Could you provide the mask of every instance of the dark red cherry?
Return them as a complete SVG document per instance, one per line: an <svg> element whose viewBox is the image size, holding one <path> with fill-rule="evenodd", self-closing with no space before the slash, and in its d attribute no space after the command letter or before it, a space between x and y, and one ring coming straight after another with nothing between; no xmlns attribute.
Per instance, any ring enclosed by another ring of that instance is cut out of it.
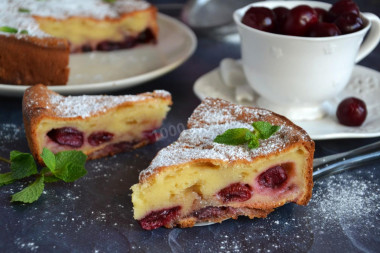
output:
<svg viewBox="0 0 380 253"><path fill-rule="evenodd" d="M339 104L337 108L336 115L340 123L347 126L358 126L362 125L366 118L367 114L367 110L365 102L362 100L354 97L350 97L345 99Z"/></svg>
<svg viewBox="0 0 380 253"><path fill-rule="evenodd" d="M103 143L111 141L114 135L114 134L104 131L101 131L93 133L88 137L88 140L89 144L93 146L97 146Z"/></svg>
<svg viewBox="0 0 380 253"><path fill-rule="evenodd" d="M323 23L318 23L312 26L309 31L309 37L323 37L336 36L341 35L341 33L339 29L335 24L331 23L325 23L321 22Z"/></svg>
<svg viewBox="0 0 380 253"><path fill-rule="evenodd" d="M48 132L47 135L50 139L57 143L61 145L65 145L73 147L81 147L83 144L83 133L74 128L68 127L62 127L64 128L53 129Z"/></svg>
<svg viewBox="0 0 380 253"><path fill-rule="evenodd" d="M154 211L149 214L139 221L140 224L143 229L148 230L152 230L168 224L178 215L181 208L180 206L176 206L176 207Z"/></svg>
<svg viewBox="0 0 380 253"><path fill-rule="evenodd" d="M332 6L329 11L329 13L331 16L333 20L332 21L339 17L341 15L347 13L352 13L358 16L359 16L360 10L359 12L359 8L354 1L350 0L341 0L332 5Z"/></svg>
<svg viewBox="0 0 380 253"><path fill-rule="evenodd" d="M301 36L306 36L310 27L318 22L318 17L317 13L314 9L309 6L305 5L300 5L290 10L288 17L284 25L284 34L288 35Z"/></svg>
<svg viewBox="0 0 380 253"><path fill-rule="evenodd" d="M251 193L252 189L250 185L246 184L239 183L235 183L226 187L219 191L217 195L221 198L224 203L226 203L236 201L242 202L247 200L251 198Z"/></svg>
<svg viewBox="0 0 380 253"><path fill-rule="evenodd" d="M327 11L325 9L319 8L314 8L314 9L316 12L318 16L318 21L321 22L326 22Z"/></svg>
<svg viewBox="0 0 380 253"><path fill-rule="evenodd" d="M359 16L353 13L347 13L340 15L335 21L335 23L342 33L343 34L347 34L355 32L362 29L364 27L364 23L363 19Z"/></svg>
<svg viewBox="0 0 380 253"><path fill-rule="evenodd" d="M290 10L288 8L284 7L277 7L273 9L273 11L275 15L276 33L282 34L283 32L283 27L287 18L288 14Z"/></svg>
<svg viewBox="0 0 380 253"><path fill-rule="evenodd" d="M287 173L285 169L281 166L279 165L270 168L259 175L258 179L258 183L263 187L275 189L280 187L286 182L287 178Z"/></svg>
<svg viewBox="0 0 380 253"><path fill-rule="evenodd" d="M263 31L272 32L275 30L275 16L272 10L268 8L264 7L251 7L245 14L242 19L242 23L253 28Z"/></svg>
<svg viewBox="0 0 380 253"><path fill-rule="evenodd" d="M147 29L145 30L139 34L137 38L138 42L146 43L152 41L156 40L155 39L155 37L151 29Z"/></svg>

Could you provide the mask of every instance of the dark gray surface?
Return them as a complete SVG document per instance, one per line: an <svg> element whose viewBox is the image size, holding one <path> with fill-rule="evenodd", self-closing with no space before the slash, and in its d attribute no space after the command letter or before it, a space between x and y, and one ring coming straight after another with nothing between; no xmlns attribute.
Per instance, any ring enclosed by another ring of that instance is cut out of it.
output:
<svg viewBox="0 0 380 253"><path fill-rule="evenodd" d="M10 203L10 195L21 189L26 182L18 183L0 188L0 252L210 252L380 252L380 163L375 161L357 169L322 179L315 183L312 200L306 207L289 204L279 208L265 219L250 220L245 217L205 227L197 227L186 229L159 229L152 231L143 231L133 219L130 186L138 182L138 173L146 168L158 150L177 139L178 132L154 144L129 153L120 154L113 157L87 162L88 175L74 183L55 183L47 185L41 198L35 203L28 205ZM132 94L157 89L166 89L173 94L174 105L163 127L168 130L172 126L181 128L186 122L192 111L200 102L192 92L192 86L197 78L218 66L220 60L226 57L240 58L239 45L207 37L202 34L195 54L183 65L165 76L137 87L121 91L113 94ZM21 98L0 97L0 156L8 156L11 150L28 151L22 123ZM370 143L380 138L316 141L316 156L332 154ZM360 64L380 71L380 46ZM380 14L380 2L374 1L357 1L363 10ZM8 171L7 164L0 163L0 172ZM179 15L175 10L171 10L170 14ZM175 4L181 1L170 1ZM160 3L165 1L154 1Z"/></svg>

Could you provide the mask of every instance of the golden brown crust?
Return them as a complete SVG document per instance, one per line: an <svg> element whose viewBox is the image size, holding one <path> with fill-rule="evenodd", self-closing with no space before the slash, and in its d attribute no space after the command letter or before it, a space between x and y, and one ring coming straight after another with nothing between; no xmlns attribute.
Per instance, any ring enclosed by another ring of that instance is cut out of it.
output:
<svg viewBox="0 0 380 253"><path fill-rule="evenodd" d="M0 50L1 54L0 59L0 82L21 85L34 85L43 82L49 85L62 85L67 83L69 72L68 64L69 60L69 45L66 40L54 38L42 38L26 36L17 37L16 35L12 35L8 36L0 35Z"/></svg>
<svg viewBox="0 0 380 253"><path fill-rule="evenodd" d="M70 121L84 120L81 116L67 117L62 118L62 116L58 115L56 110L57 106L51 103L51 97L65 98L54 91L48 89L47 87L41 84L38 84L27 89L24 94L22 104L23 120L27 139L29 147L33 155L41 164L43 163L38 152L38 145L37 141L38 137L37 132L37 128L42 119L46 119ZM163 99L168 105L172 104L170 93L159 91L155 91L152 93L144 93L134 96L139 97L143 99L126 101L122 103L120 103L105 110L95 111L89 117L94 117L114 111L118 110L120 108L128 107L135 104L141 103L145 103L148 101L156 99ZM88 156L93 159L105 156L104 154L100 153L97 155ZM135 148L139 147L147 143L143 141L134 145ZM64 106L61 103L59 106ZM113 154L111 151L109 154Z"/></svg>

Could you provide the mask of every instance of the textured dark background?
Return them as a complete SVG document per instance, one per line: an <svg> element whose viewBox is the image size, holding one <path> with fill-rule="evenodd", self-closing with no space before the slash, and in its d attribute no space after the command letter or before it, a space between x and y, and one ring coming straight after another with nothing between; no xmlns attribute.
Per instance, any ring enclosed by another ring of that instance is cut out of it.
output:
<svg viewBox="0 0 380 253"><path fill-rule="evenodd" d="M252 220L241 218L205 227L196 227L188 229L159 229L152 231L143 231L133 219L130 186L138 182L138 173L146 168L158 150L172 142L178 137L178 133L154 144L129 153L120 154L113 157L88 162L86 167L90 173L83 178L71 184L56 183L47 185L41 199L31 205L13 204L9 202L11 194L21 189L26 182L18 183L0 188L0 252L198 252L380 252L380 166L378 162L372 162L358 169L345 172L316 182L311 203L305 207L289 204L279 208L267 218ZM198 47L193 56L181 66L165 76L136 87L119 91L111 94L133 94L156 89L166 89L172 93L174 104L163 127L168 129L172 126L184 125L193 110L200 102L193 93L192 88L194 83L200 76L217 67L222 59L228 57L240 59L239 45L219 38L211 37L201 33L198 37ZM0 155L7 157L12 149L28 152L22 121L21 98L0 97ZM380 138L364 138L320 141L316 141L316 156L332 154L373 142ZM163 12L179 18L179 8L184 1L157 1L151 1L158 5ZM380 46L359 64L380 71ZM380 1L375 0L357 1L362 11L380 14ZM7 165L0 163L0 172L7 171ZM173 8L169 8L168 3L175 4Z"/></svg>

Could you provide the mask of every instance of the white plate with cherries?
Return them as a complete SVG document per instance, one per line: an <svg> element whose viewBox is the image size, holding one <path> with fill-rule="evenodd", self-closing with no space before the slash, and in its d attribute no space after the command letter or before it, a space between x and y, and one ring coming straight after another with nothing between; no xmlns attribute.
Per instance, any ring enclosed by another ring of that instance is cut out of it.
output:
<svg viewBox="0 0 380 253"><path fill-rule="evenodd" d="M341 93L334 98L324 102L325 116L316 120L293 121L298 125L305 129L314 140L345 138L355 138L376 137L380 136L380 96L380 73L367 67L356 65L352 73L349 83ZM258 96L248 85L243 72L240 61L236 61L232 59L224 59L218 68L200 77L195 83L193 88L196 95L201 99L208 97L214 97L224 99L238 104L242 104L250 106L257 106L257 100ZM366 109L364 114L362 109L360 114L345 113L350 106L361 108L363 105L356 100L346 101L342 105L338 111L338 106L344 99L354 97L364 102ZM347 124L355 125L359 123L359 126L348 126ZM341 114L338 119L337 113Z"/></svg>

